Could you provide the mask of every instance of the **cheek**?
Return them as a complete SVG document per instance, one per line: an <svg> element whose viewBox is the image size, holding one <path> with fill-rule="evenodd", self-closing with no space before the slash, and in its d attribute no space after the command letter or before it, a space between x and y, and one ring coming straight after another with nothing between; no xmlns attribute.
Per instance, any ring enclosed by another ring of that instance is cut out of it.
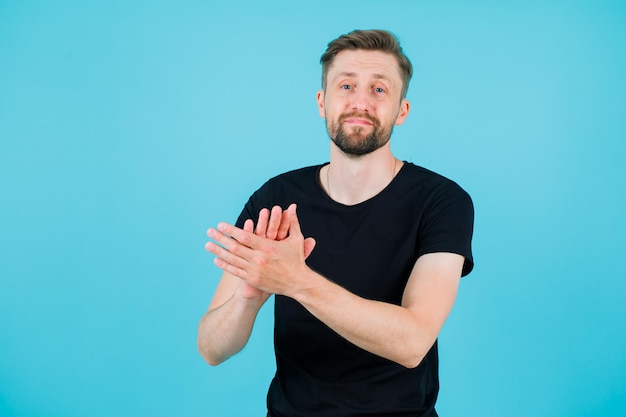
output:
<svg viewBox="0 0 626 417"><path fill-rule="evenodd" d="M325 106L324 111L325 117L330 120L336 120L340 114L333 106Z"/></svg>

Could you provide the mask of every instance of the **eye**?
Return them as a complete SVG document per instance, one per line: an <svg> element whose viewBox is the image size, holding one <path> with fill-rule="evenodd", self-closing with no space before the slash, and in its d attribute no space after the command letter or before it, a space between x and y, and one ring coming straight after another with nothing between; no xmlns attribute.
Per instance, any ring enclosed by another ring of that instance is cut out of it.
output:
<svg viewBox="0 0 626 417"><path fill-rule="evenodd" d="M385 93L385 89L381 87L375 87L374 90L374 92L379 93Z"/></svg>
<svg viewBox="0 0 626 417"><path fill-rule="evenodd" d="M348 84L344 84L340 86L340 89L345 90L351 90L352 88L352 86Z"/></svg>

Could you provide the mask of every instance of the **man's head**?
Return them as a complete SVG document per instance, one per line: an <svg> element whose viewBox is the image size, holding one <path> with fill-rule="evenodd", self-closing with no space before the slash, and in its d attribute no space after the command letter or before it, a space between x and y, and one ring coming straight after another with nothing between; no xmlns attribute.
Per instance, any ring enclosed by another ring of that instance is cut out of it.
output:
<svg viewBox="0 0 626 417"><path fill-rule="evenodd" d="M372 153L388 144L394 125L401 125L408 114L410 105L404 97L412 71L410 62L402 52L397 39L387 31L354 31L331 42L321 60L323 68L323 89L317 93L318 106L321 117L325 118L329 136L332 141L344 154L357 157Z"/></svg>
<svg viewBox="0 0 626 417"><path fill-rule="evenodd" d="M338 53L345 50L355 50L359 49L380 51L388 53L392 55L397 59L399 72L403 82L401 98L405 98L413 71L412 65L408 57L404 54L397 38L390 32L383 30L355 30L347 34L342 35L329 43L326 50L319 60L322 65L322 89L326 89L328 71Z"/></svg>

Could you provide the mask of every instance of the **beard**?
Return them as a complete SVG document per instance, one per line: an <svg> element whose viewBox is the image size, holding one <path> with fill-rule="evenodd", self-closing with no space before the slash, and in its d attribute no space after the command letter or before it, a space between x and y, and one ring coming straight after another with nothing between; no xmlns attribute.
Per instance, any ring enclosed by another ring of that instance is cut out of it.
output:
<svg viewBox="0 0 626 417"><path fill-rule="evenodd" d="M382 126L379 120L366 113L355 113L345 114L340 116L337 122L331 122L327 123L327 129L330 138L341 151L348 155L357 157L368 154L384 146L390 139L393 126ZM352 132L347 132L343 123L347 118L363 118L369 120L372 124L373 129L368 135L366 132L366 127L357 126L352 128Z"/></svg>

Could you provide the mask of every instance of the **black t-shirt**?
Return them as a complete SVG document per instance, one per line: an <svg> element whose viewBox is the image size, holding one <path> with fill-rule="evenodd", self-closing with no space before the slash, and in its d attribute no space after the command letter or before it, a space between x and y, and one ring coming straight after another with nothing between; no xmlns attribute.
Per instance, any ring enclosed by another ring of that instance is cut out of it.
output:
<svg viewBox="0 0 626 417"><path fill-rule="evenodd" d="M433 172L406 162L393 181L376 196L356 205L347 206L330 199L319 183L319 166L308 167L280 175L270 180L251 196L236 223L240 228L248 217L256 222L260 210L278 205L284 209L295 202L303 236L316 238L316 247L307 260L307 265L325 277L361 297L400 305L405 286L417 258L425 253L450 252L465 256L463 275L467 275L473 267L471 240L473 228L473 206L469 195L455 183ZM437 415L434 409L439 386L437 344L436 342L418 367L410 369L368 352L347 341L313 316L299 302L284 296L276 296L274 337L277 371L268 393L268 416L294 417L329 416L392 416L431 417Z"/></svg>

